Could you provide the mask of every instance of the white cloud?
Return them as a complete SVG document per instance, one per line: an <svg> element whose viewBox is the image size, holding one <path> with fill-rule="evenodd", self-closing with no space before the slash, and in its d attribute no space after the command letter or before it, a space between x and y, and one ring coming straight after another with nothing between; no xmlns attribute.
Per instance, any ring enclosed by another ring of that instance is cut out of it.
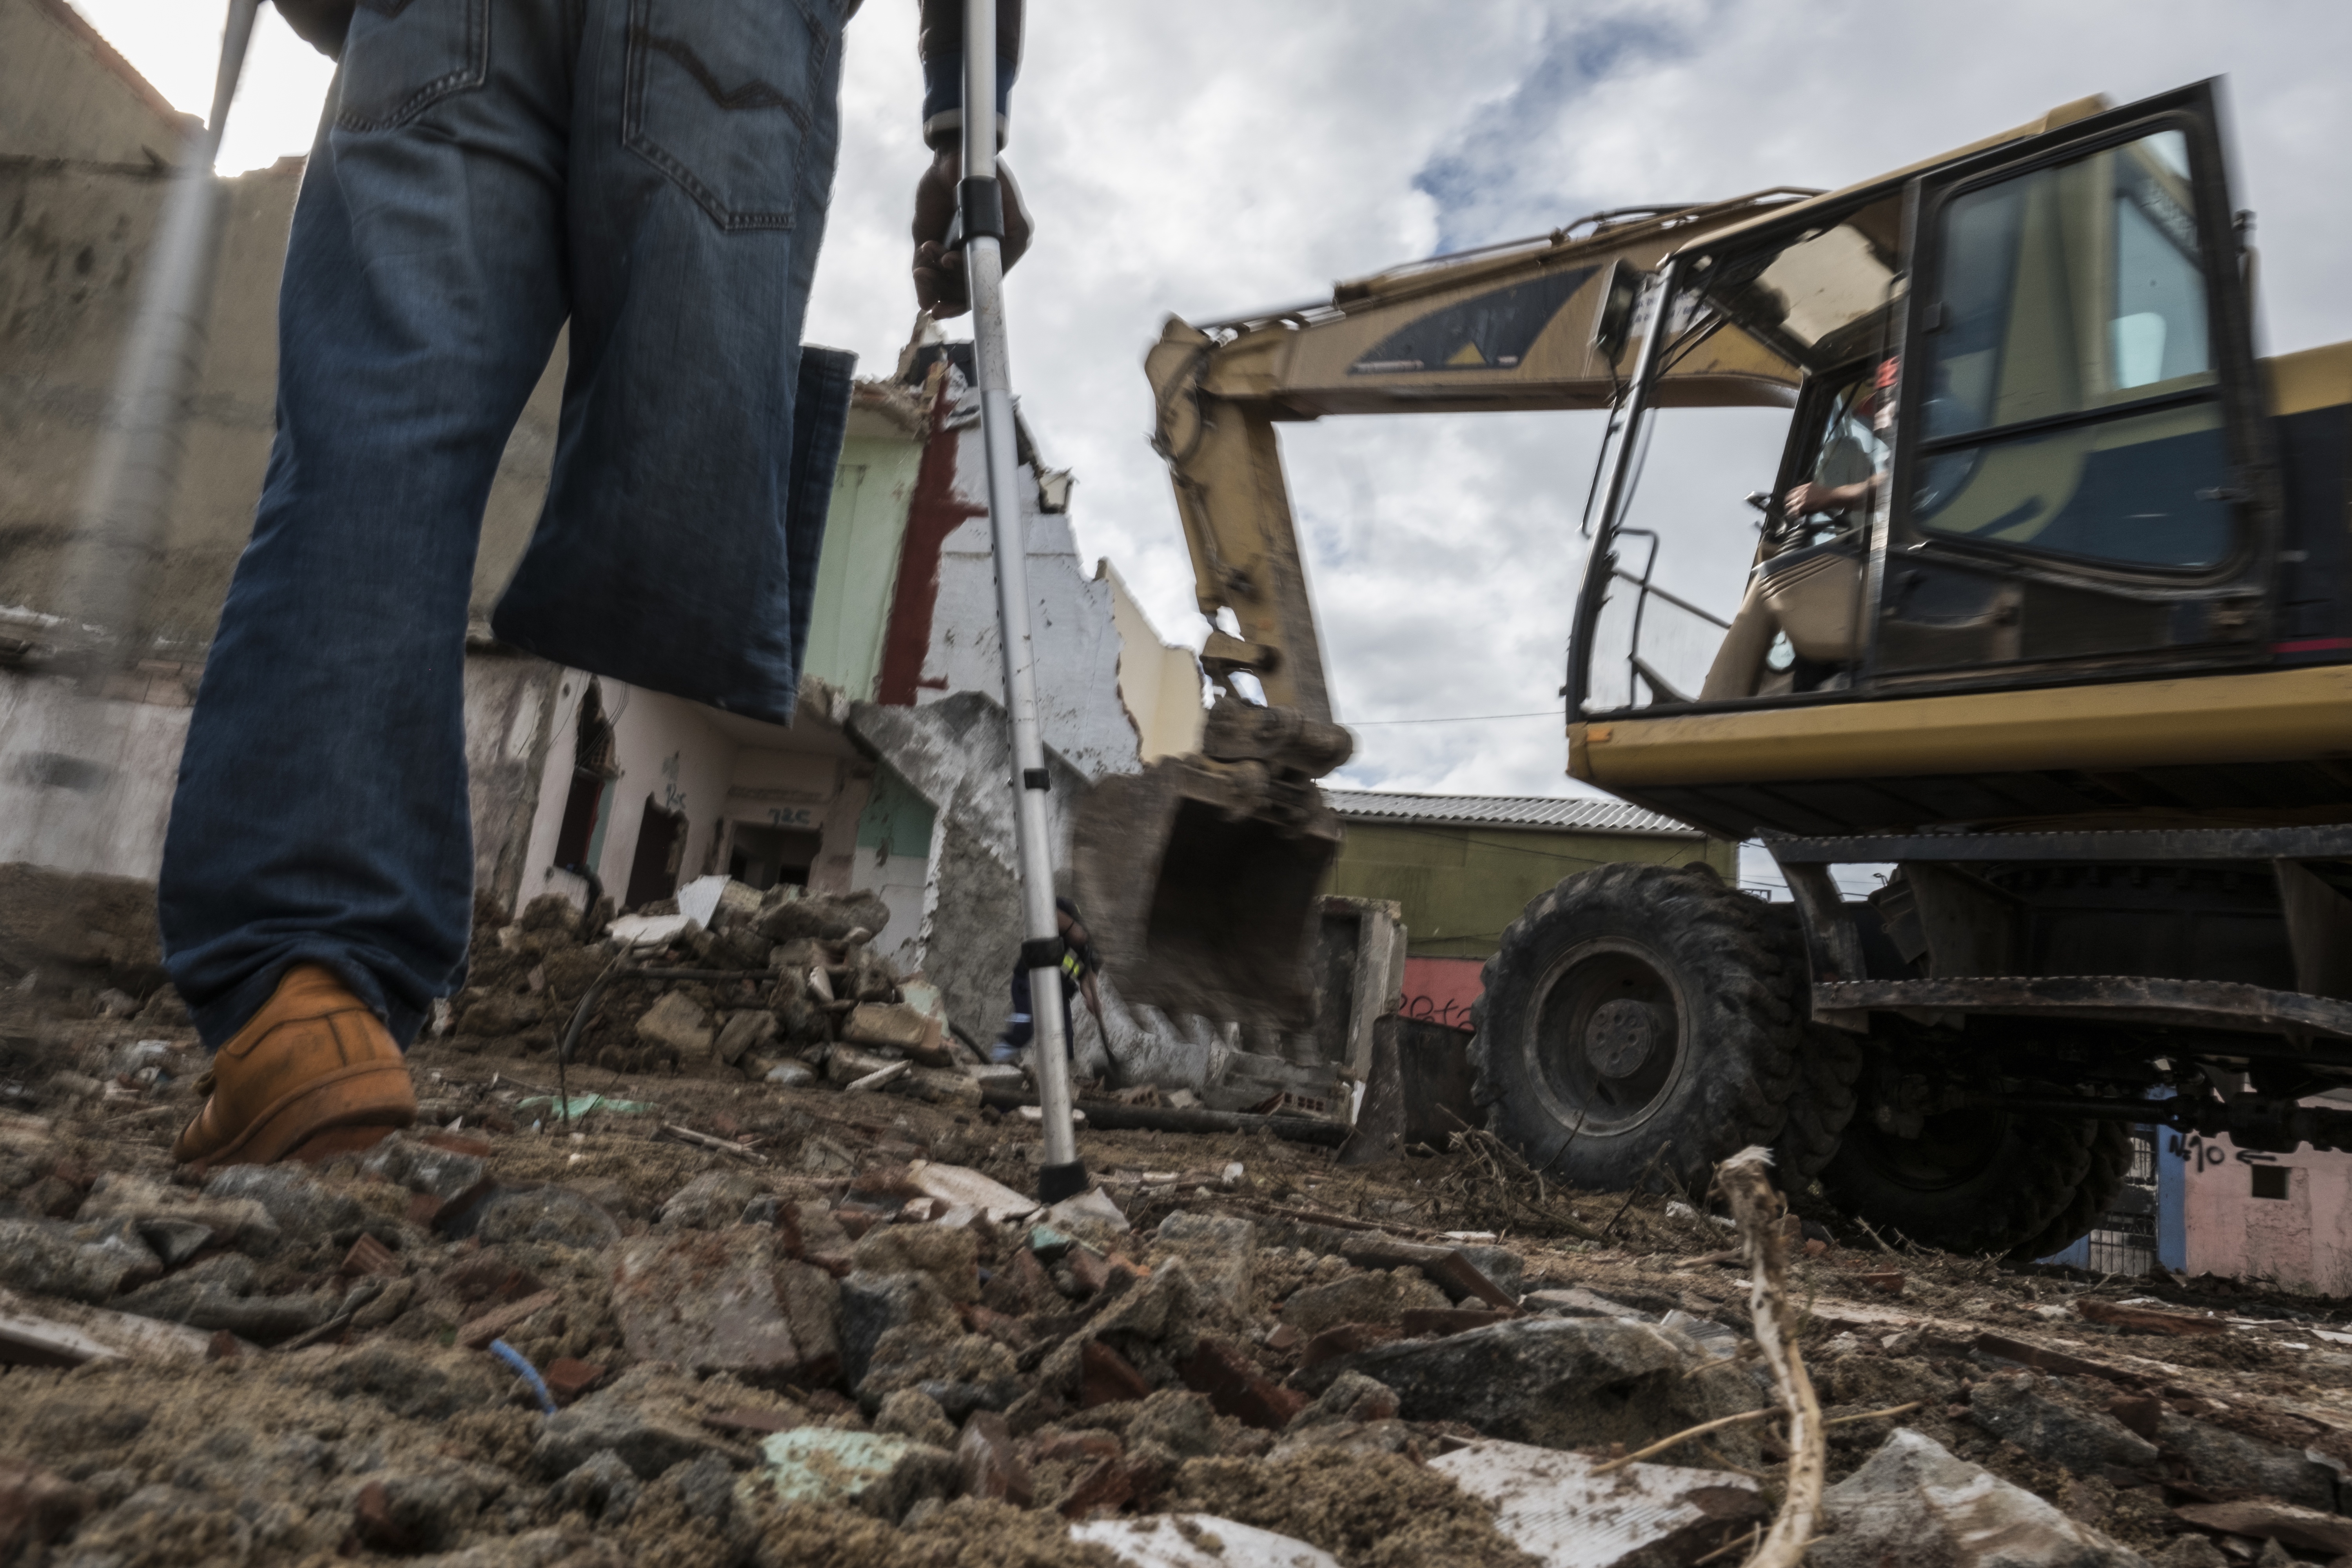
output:
<svg viewBox="0 0 2352 1568"><path fill-rule="evenodd" d="M1085 548L1113 556L1167 634L1197 639L1188 569L1164 476L1144 441L1150 416L1139 357L1169 310L1202 318L1325 293L1331 282L1451 245L1543 230L1597 207L1720 196L1770 184L1843 184L1971 140L2096 89L2124 100L2227 72L2243 205L2259 209L2268 342L2286 349L2352 336L2352 302L2332 276L2352 237L2352 215L2337 199L2352 114L2336 79L2352 43L2352 7L2314 0L2229 7L2176 0L1990 0L1937 6L1798 0L1196 0L1181 7L1035 0L1011 155L1041 225L1038 247L1011 279L1015 387L1049 459L1078 471L1076 516ZM1285 428L1286 450L1342 717L1360 720L1538 710L1555 701L1580 548L1574 534L1599 426L1591 415L1342 420ZM841 172L808 332L887 368L912 319L904 229L920 149L909 0L870 0L850 31ZM1695 531L1697 547L1669 555L1668 581L1717 606L1736 595L1745 492L1766 480L1778 443L1769 415L1676 416L1650 458L1643 515ZM1366 726L1349 782L1496 792L1565 791L1559 724L1517 719L1481 724ZM270 16L229 131L228 167L252 166L306 147L325 86L324 68ZM182 0L76 0L173 101L201 112L208 100L218 8Z"/></svg>

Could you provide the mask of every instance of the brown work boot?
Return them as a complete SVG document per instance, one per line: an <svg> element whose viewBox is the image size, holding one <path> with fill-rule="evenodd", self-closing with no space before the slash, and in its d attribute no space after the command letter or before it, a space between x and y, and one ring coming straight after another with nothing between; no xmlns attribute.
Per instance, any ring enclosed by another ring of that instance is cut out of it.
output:
<svg viewBox="0 0 2352 1568"><path fill-rule="evenodd" d="M336 1129L406 1127L415 1121L418 1104L401 1053L383 1023L325 965L305 963L289 968L268 1003L215 1055L209 1100L175 1142L173 1157L178 1162L222 1165L273 1163L294 1153L315 1135Z"/></svg>

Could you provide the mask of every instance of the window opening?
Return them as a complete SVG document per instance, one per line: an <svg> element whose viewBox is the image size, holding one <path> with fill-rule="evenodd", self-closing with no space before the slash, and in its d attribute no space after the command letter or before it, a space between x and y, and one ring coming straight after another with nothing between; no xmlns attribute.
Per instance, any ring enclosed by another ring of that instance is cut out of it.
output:
<svg viewBox="0 0 2352 1568"><path fill-rule="evenodd" d="M575 727L574 763L553 858L557 868L582 871L593 869L619 771L614 727L603 713L599 682L591 679L582 698Z"/></svg>
<svg viewBox="0 0 2352 1568"><path fill-rule="evenodd" d="M2172 129L1958 195L1937 215L1939 299L1930 309L1920 363L1922 459L1912 492L1915 521L1930 532L2135 565L2190 569L2221 562L2230 548L2229 464L2184 132Z"/></svg>
<svg viewBox="0 0 2352 1568"><path fill-rule="evenodd" d="M2252 1174L2252 1196L2258 1199L2286 1200L2290 1195L2290 1168L2282 1165L2256 1164L2250 1167Z"/></svg>

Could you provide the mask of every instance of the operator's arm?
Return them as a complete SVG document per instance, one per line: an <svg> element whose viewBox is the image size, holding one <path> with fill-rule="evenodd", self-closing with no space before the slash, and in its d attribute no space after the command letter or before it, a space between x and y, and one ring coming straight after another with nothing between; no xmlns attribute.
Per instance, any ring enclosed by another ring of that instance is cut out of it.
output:
<svg viewBox="0 0 2352 1568"><path fill-rule="evenodd" d="M943 243L955 209L955 191L962 172L964 30L964 0L921 0L919 50L925 78L924 135L935 156L918 184L912 233L915 247L913 271L919 304L940 319L962 314L969 307L961 251L948 251ZM997 147L1002 148L1009 138L1009 95L1018 70L1023 35L1024 0L997 0L997 101L992 118ZM1028 246L1032 226L1010 172L999 163L1006 223L1001 255L1007 268L1018 260Z"/></svg>
<svg viewBox="0 0 2352 1568"><path fill-rule="evenodd" d="M1873 500L1880 477L1874 474L1870 479L1845 485L1833 487L1810 482L1792 487L1784 499L1783 508L1786 515L1793 519L1811 512L1843 514L1857 507L1866 507Z"/></svg>

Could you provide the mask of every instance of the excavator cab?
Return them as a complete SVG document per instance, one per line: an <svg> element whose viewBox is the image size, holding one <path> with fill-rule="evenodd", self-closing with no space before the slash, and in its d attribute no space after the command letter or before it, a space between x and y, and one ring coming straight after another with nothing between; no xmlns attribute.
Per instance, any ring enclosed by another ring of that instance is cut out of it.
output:
<svg viewBox="0 0 2352 1568"><path fill-rule="evenodd" d="M1738 331L1769 347L1801 374L1782 468L1768 495L1746 583L1664 593L1654 580L1678 542L1622 526L1630 494L1602 523L1578 653L1576 717L1859 700L1893 690L1962 690L2244 664L2262 656L2275 610L2279 494L2249 342L2237 227L2231 212L2208 86L2083 120L2041 137L1813 201L1684 250L1663 282L1661 371L1713 334ZM1847 497L1832 510L1788 516L1787 500L1808 490Z"/></svg>

